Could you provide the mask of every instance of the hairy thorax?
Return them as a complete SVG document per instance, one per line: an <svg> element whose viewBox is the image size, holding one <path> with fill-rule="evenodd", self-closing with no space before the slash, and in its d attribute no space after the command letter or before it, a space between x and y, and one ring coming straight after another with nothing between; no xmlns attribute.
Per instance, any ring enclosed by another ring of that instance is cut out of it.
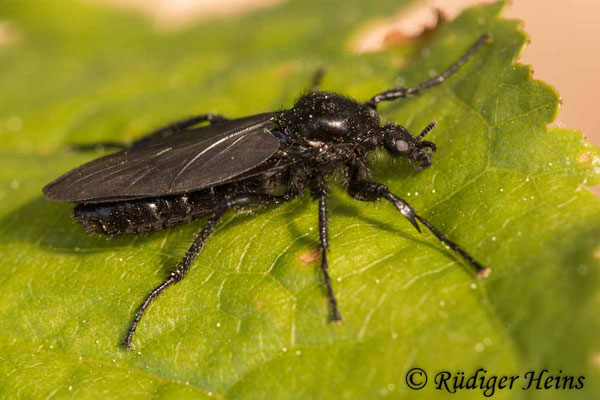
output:
<svg viewBox="0 0 600 400"><path fill-rule="evenodd" d="M312 92L301 97L292 108L281 115L278 122L285 131L309 143L320 144L337 144L350 143L357 144L369 139L381 127L378 115L368 108L352 99L335 93L323 92Z"/></svg>

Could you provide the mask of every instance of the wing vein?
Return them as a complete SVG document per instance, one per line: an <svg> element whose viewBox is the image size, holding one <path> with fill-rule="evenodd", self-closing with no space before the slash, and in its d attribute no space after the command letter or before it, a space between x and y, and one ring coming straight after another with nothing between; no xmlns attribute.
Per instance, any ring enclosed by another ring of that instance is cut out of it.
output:
<svg viewBox="0 0 600 400"><path fill-rule="evenodd" d="M171 181L169 188L171 190L174 184L178 177L182 175L195 161L208 151L222 143L230 138L231 137L227 136L217 141L209 146L205 149L204 149L193 157L192 158L191 160L187 162Z"/></svg>
<svg viewBox="0 0 600 400"><path fill-rule="evenodd" d="M99 203L134 198L140 198L190 192L231 181L237 176L253 175L252 169L264 170L266 166L258 167L276 152L280 145L278 137L269 133L278 125L274 119L275 113L263 113L195 129L184 135L173 135L146 145L133 147L92 161L73 170L47 185L43 190L48 198L59 201Z"/></svg>

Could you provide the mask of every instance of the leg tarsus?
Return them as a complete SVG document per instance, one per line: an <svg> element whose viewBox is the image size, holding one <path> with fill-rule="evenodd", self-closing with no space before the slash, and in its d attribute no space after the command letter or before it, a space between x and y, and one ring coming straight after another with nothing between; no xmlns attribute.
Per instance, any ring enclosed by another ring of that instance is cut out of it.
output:
<svg viewBox="0 0 600 400"><path fill-rule="evenodd" d="M133 348L131 344L132 338L135 331L145 311L153 300L169 286L177 282L174 278L170 276L167 280L162 283L150 292L146 299L138 309L125 338L122 344L125 348L130 350Z"/></svg>
<svg viewBox="0 0 600 400"><path fill-rule="evenodd" d="M457 252L472 265L476 268L477 272L477 276L479 279L486 278L491 272L490 268L482 265L469 254L461 248L455 243L451 241L444 235L440 232L426 220L420 216L417 215L416 218L432 232L436 238L449 247L453 250Z"/></svg>

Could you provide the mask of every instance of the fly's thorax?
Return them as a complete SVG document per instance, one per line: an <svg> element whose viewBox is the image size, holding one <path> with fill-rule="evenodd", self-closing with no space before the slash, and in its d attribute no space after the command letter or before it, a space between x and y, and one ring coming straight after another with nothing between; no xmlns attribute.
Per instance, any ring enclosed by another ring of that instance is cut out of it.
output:
<svg viewBox="0 0 600 400"><path fill-rule="evenodd" d="M325 92L312 92L303 96L295 103L294 107L282 114L280 123L285 127L287 131L310 143L327 143L331 144L342 143L351 143L358 144L371 135L375 135L380 128L379 116L368 107L349 98L338 94Z"/></svg>

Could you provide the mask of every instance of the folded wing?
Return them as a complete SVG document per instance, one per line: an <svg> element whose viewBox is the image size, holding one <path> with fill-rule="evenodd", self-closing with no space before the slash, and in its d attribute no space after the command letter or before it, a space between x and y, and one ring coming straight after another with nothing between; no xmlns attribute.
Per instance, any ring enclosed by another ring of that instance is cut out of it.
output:
<svg viewBox="0 0 600 400"><path fill-rule="evenodd" d="M273 119L276 113L265 113L194 129L152 142L143 146L135 147L105 156L76 168L46 186L43 190L47 198L57 201L85 203L94 203L186 193L217 185L230 180L249 171L271 157L279 148L279 140L270 132L277 126Z"/></svg>

